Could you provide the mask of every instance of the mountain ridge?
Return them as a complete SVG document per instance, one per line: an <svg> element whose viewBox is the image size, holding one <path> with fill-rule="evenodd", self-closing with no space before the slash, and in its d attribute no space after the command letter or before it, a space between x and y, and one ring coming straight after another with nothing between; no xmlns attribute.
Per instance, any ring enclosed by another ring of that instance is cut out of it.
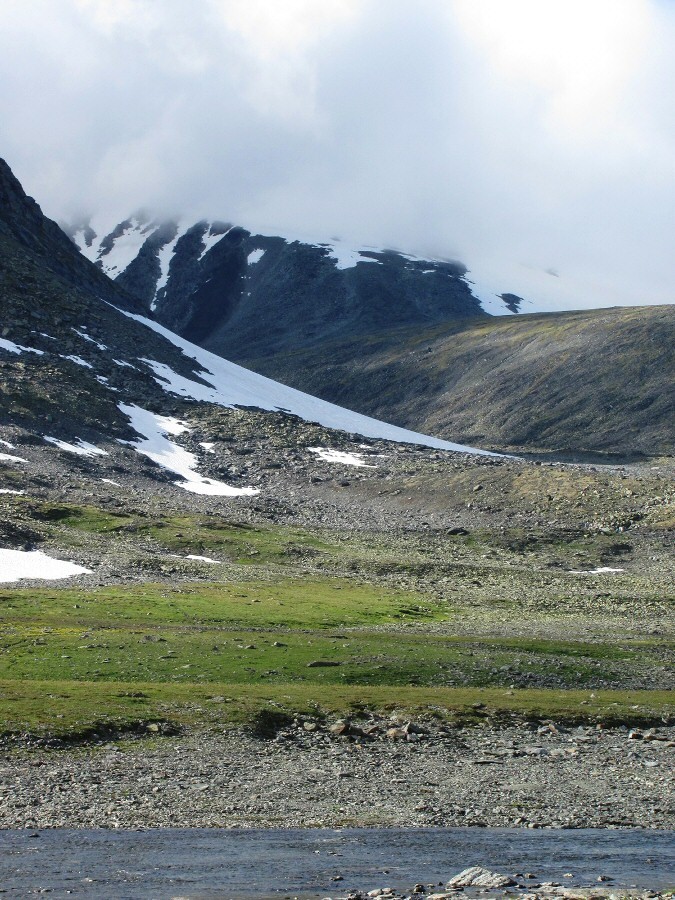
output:
<svg viewBox="0 0 675 900"><path fill-rule="evenodd" d="M70 233L77 244L124 288L135 294L163 325L211 351L299 389L417 431L437 431L447 438L513 452L648 454L673 452L675 433L670 372L674 370L675 320L672 306L644 306L523 314L530 305L512 292L500 295L505 316L488 315L472 294L465 267L458 263L425 261L390 251L350 248L337 242L314 243L254 234L227 222L158 223L141 214L130 218L102 237L92 232L87 246L83 226Z"/></svg>
<svg viewBox="0 0 675 900"><path fill-rule="evenodd" d="M159 223L139 214L128 218L102 237L79 223L66 229L78 248L119 284L139 298L166 327L220 355L232 358L244 345L263 354L284 347L292 348L347 334L376 332L393 325L438 323L450 319L486 315L465 280L466 269L461 263L444 260L423 260L397 251L371 247L355 249L341 241L314 241L295 237L255 234L231 223L201 221L190 225L174 221Z"/></svg>

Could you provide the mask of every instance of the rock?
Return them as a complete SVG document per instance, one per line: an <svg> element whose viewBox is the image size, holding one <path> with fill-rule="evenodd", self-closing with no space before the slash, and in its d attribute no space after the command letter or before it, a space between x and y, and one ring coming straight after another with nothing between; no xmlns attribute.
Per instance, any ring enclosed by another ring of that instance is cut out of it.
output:
<svg viewBox="0 0 675 900"><path fill-rule="evenodd" d="M329 726L329 732L334 735L338 736L345 735L349 733L349 723L343 721L339 721Z"/></svg>
<svg viewBox="0 0 675 900"><path fill-rule="evenodd" d="M318 660L308 662L306 668L329 667L335 667L340 665L340 662L336 661Z"/></svg>
<svg viewBox="0 0 675 900"><path fill-rule="evenodd" d="M385 735L387 739L392 740L407 740L408 734L405 728L399 727L392 727L387 730Z"/></svg>
<svg viewBox="0 0 675 900"><path fill-rule="evenodd" d="M492 889L511 886L517 883L509 876L492 872L485 868L478 866L474 866L466 869L456 875L447 882L446 887L482 887Z"/></svg>

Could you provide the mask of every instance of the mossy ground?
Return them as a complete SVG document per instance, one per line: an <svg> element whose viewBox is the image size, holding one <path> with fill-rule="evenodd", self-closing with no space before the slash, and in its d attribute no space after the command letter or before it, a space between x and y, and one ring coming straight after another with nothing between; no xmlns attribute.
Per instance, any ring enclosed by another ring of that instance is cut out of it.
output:
<svg viewBox="0 0 675 900"><path fill-rule="evenodd" d="M73 730L84 733L103 724L158 720L201 725L243 721L273 703L286 710L343 713L361 704L376 709L434 710L445 718L466 714L472 703L483 702L495 711L575 719L650 720L667 714L673 695L667 691L625 691L624 685L658 682L668 641L624 639L621 644L535 638L459 636L431 631L430 626L453 619L448 606L421 595L343 579L289 578L273 583L252 580L228 584L135 585L82 589L3 590L0 594L2 621L0 632L0 709L4 733L36 730L58 734ZM597 690L599 684L616 690Z"/></svg>
<svg viewBox="0 0 675 900"><path fill-rule="evenodd" d="M337 507L343 486L322 469L308 468L306 451L287 450L279 491L294 477L304 497L308 478L318 470L321 505L334 519L308 518L285 497L270 512L194 506L170 482L148 490L145 470L136 473L130 488L100 489L100 469L85 466L73 480L70 460L60 492L35 479L26 494L0 497L9 539L80 561L96 571L77 586L0 587L0 729L6 734L33 733L87 736L106 728L123 731L154 721L189 727L209 727L254 720L267 710L330 716L367 709L472 720L502 715L635 724L672 716L673 593L668 560L670 536L659 525L670 495L652 471L612 478L602 472L417 454L407 450L395 456L378 456L378 467L350 475L347 506ZM361 508L382 509L381 525L364 524ZM603 565L620 571L599 578L589 573ZM231 426L244 427L243 413L235 412ZM213 438L211 419L199 436ZM210 557L216 564L187 557Z"/></svg>
<svg viewBox="0 0 675 900"><path fill-rule="evenodd" d="M361 686L336 686L297 684L272 685L213 683L207 685L134 682L101 683L69 680L0 680L0 711L5 736L26 734L76 740L93 735L123 733L154 723L169 723L180 728L209 728L256 724L261 715L326 717L359 716L374 710L396 716L416 716L446 722L475 723L507 717L554 720L569 723L601 722L608 727L626 722L637 725L658 724L673 705L670 692L646 691L513 690L478 688L445 688Z"/></svg>

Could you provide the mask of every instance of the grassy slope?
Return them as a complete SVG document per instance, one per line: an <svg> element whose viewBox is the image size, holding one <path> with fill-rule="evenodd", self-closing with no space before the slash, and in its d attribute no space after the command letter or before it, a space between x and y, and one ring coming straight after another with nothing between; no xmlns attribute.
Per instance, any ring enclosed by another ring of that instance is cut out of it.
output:
<svg viewBox="0 0 675 900"><path fill-rule="evenodd" d="M265 560L253 569L240 544L227 571L230 582L116 585L94 588L1 589L0 594L0 717L5 734L28 732L82 736L104 724L121 731L153 722L208 726L253 720L271 710L326 715L351 714L365 708L468 719L486 715L473 704L485 704L490 715L513 714L580 721L653 722L672 710L672 691L625 689L632 682L659 685L663 661L672 646L665 635L634 637L631 617L623 623L620 640L586 640L570 631L565 638L487 634L456 634L455 624L471 615L477 626L485 615L522 619L523 606L505 597L488 597L459 574L462 596L452 603L439 597L434 574L416 590L402 590L370 576L325 576L299 568L291 556L281 565L278 551L289 539L289 529L235 529L220 528L224 543L234 535L248 546L253 534ZM106 532L108 541L119 537L109 531L114 516L87 506L59 518L60 536ZM361 544L334 543L326 534L320 544L328 558L348 571L364 550ZM490 537L461 539L468 574L476 574ZM536 601L533 613L551 621L570 603L544 587L548 599ZM181 517L178 523L165 516L161 528L151 521L144 526L173 542L172 528L213 531ZM395 554L397 573L416 568L418 553L412 543ZM646 612L655 599L647 586L639 601ZM380 563L386 576L392 564L391 547ZM517 590L530 603L526 579ZM302 546L303 531L293 530L293 541ZM41 514L67 508L48 504ZM581 603L575 620L584 615Z"/></svg>
<svg viewBox="0 0 675 900"><path fill-rule="evenodd" d="M264 374L377 417L454 440L500 448L516 447L538 449L572 448L616 452L671 453L674 442L675 403L672 392L672 373L675 366L675 307L661 306L528 315L448 324L423 331L404 329L270 357L237 360Z"/></svg>

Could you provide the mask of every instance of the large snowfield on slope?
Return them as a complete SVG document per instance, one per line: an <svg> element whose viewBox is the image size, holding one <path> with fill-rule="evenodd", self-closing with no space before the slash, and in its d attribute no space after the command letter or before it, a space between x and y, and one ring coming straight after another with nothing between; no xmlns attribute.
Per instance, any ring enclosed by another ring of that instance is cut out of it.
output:
<svg viewBox="0 0 675 900"><path fill-rule="evenodd" d="M239 406L260 408L264 410L290 412L309 422L315 422L324 426L368 437L425 446L444 450L492 456L497 454L404 429L343 408L279 383L239 366L185 340L157 323L139 315L119 310L124 315L157 332L183 351L186 356L196 361L203 370L198 374L208 385L201 384L176 373L165 364L152 360L142 360L154 370L158 384L171 393L184 397L230 407Z"/></svg>

